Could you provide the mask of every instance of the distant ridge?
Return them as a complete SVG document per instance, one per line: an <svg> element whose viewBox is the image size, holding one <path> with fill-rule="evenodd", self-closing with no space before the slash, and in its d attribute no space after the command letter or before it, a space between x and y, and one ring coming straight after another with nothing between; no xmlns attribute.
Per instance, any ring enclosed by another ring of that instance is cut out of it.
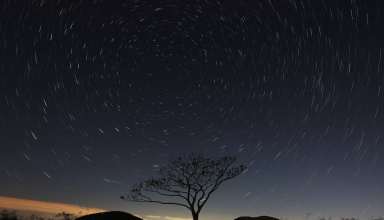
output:
<svg viewBox="0 0 384 220"><path fill-rule="evenodd" d="M95 214L86 215L78 218L75 220L142 220L142 219L131 214L125 212L117 211L110 211L109 212L93 213Z"/></svg>
<svg viewBox="0 0 384 220"><path fill-rule="evenodd" d="M0 209L8 209L22 211L28 211L32 212L56 214L61 212L65 212L77 215L77 216L106 211L106 210L95 208L91 208L83 207L76 205L61 203L35 200L10 197L0 196Z"/></svg>
<svg viewBox="0 0 384 220"><path fill-rule="evenodd" d="M279 220L278 218L267 216L250 217L248 217L250 216L241 216L243 217L239 217L234 220Z"/></svg>

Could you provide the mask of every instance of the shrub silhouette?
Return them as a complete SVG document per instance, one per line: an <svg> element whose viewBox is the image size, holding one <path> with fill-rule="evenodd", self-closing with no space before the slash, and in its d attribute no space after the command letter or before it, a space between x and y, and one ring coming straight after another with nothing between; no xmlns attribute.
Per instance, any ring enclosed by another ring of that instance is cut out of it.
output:
<svg viewBox="0 0 384 220"><path fill-rule="evenodd" d="M63 220L71 220L75 219L75 216L72 214L64 212L63 212L56 214L55 217L60 219Z"/></svg>
<svg viewBox="0 0 384 220"><path fill-rule="evenodd" d="M2 210L0 213L0 220L18 220L18 215L17 217L16 212L7 210Z"/></svg>

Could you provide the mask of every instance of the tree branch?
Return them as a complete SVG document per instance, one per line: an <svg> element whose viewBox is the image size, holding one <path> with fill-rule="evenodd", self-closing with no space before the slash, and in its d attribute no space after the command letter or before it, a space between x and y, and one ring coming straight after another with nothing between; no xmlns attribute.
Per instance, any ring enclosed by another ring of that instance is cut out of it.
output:
<svg viewBox="0 0 384 220"><path fill-rule="evenodd" d="M169 205L174 205L184 207L190 210L190 209L191 208L186 205L181 203L173 202L160 201L156 200L143 200L129 199L125 199L132 202L152 203L162 204Z"/></svg>

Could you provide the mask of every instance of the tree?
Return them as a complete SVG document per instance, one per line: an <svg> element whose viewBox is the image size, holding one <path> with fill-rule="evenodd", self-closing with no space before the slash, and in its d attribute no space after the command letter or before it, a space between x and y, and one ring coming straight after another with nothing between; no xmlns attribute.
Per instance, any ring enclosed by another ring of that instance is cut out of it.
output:
<svg viewBox="0 0 384 220"><path fill-rule="evenodd" d="M198 154L191 154L180 156L175 159L170 161L167 165L161 167L158 171L159 177L154 177L143 181L134 185L126 196L120 198L128 201L139 202L153 203L169 205L173 205L186 208L190 211L194 220L198 220L201 211L213 193L225 182L236 177L246 170L246 166L241 164L236 164L236 157L231 156L227 156L219 158L211 158Z"/></svg>

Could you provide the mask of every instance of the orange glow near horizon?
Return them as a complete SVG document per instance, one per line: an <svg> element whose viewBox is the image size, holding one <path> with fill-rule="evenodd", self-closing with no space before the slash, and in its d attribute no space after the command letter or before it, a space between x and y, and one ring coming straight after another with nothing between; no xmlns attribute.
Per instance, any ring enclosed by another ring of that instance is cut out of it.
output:
<svg viewBox="0 0 384 220"><path fill-rule="evenodd" d="M0 196L0 208L7 209L19 210L37 212L42 212L51 214L55 214L65 212L77 215L84 215L89 214L106 211L106 210L95 208L90 208L74 205L62 203L50 202L41 201L26 199L22 199L10 197L6 197Z"/></svg>

